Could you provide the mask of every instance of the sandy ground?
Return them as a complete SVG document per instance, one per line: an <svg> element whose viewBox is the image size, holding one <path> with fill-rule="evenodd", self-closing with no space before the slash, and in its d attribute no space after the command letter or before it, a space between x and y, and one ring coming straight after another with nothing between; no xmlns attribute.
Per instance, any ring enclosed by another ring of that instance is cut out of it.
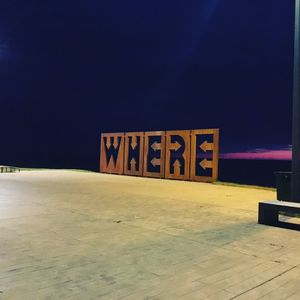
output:
<svg viewBox="0 0 300 300"><path fill-rule="evenodd" d="M275 200L275 191L250 188L110 175L70 171L24 171L20 173L0 174L0 299L232 299L300 299L300 232L265 226L257 224L257 209L259 200Z"/></svg>

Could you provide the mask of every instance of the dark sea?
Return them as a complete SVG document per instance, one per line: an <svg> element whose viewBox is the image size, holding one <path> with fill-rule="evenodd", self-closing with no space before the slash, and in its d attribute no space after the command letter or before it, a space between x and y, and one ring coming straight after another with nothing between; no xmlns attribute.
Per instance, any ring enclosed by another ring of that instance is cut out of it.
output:
<svg viewBox="0 0 300 300"><path fill-rule="evenodd" d="M276 187L276 177L274 173L280 171L287 172L291 170L291 161L269 160L249 160L237 159L239 160L231 159L219 159L219 181L236 183L250 185L255 185L269 187ZM13 161L14 160L6 162L7 165L14 165L20 167L52 168L57 168L84 169L98 172L99 168L97 158L87 156L86 160L76 160L70 156L70 161L56 159L56 163L51 162L45 163L28 162L24 163Z"/></svg>
<svg viewBox="0 0 300 300"><path fill-rule="evenodd" d="M219 181L238 183L240 184L255 185L267 187L276 187L276 177L274 173L280 171L286 172L291 171L291 161L285 160L246 160L240 159L236 160L230 159L219 159Z"/></svg>

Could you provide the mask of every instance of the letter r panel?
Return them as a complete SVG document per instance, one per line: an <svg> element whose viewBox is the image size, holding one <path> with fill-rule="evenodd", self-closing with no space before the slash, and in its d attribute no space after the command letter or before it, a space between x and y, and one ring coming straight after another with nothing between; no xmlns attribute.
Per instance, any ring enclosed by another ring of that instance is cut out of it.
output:
<svg viewBox="0 0 300 300"><path fill-rule="evenodd" d="M166 131L166 150L165 173L165 177L169 179L189 180L190 174L190 138L191 130L183 130L179 131Z"/></svg>
<svg viewBox="0 0 300 300"><path fill-rule="evenodd" d="M124 168L124 174L129 175L142 176L143 172L143 167L144 145L144 132L132 132L130 133L125 133L125 145ZM133 152L135 152L135 156L134 157Z"/></svg>
<svg viewBox="0 0 300 300"><path fill-rule="evenodd" d="M192 130L191 139L191 157L190 176L190 180L194 181L207 182L213 182L217 180L218 176L219 145L219 129L200 129L198 130ZM199 170L204 173L209 173L209 176L199 174Z"/></svg>
<svg viewBox="0 0 300 300"><path fill-rule="evenodd" d="M155 131L153 132L145 132L144 145L144 161L143 176L148 177L164 178L165 174L165 169L164 171L165 163L165 131Z"/></svg>
<svg viewBox="0 0 300 300"><path fill-rule="evenodd" d="M106 173L119 174L123 174L124 168L124 133L102 133L101 136L101 140L100 163L100 172Z"/></svg>

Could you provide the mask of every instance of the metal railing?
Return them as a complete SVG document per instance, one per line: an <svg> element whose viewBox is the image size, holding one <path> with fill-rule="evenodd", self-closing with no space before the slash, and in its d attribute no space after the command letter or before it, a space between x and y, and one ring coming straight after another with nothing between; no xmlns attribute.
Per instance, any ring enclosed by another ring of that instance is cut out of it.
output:
<svg viewBox="0 0 300 300"><path fill-rule="evenodd" d="M20 172L20 169L16 167L6 166L0 166L0 173L9 173Z"/></svg>

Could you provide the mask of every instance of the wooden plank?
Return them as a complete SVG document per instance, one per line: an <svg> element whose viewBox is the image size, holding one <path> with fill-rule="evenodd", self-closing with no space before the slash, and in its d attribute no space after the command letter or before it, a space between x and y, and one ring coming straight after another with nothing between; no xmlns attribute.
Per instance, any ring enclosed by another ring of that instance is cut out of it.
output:
<svg viewBox="0 0 300 300"><path fill-rule="evenodd" d="M101 136L101 140L100 163L100 172L107 173L119 174L123 174L124 170L124 133L102 133Z"/></svg>
<svg viewBox="0 0 300 300"><path fill-rule="evenodd" d="M142 176L143 174L143 168L144 146L144 132L132 132L130 133L125 133L125 145L124 168L124 174L129 175ZM133 151L135 155L131 155Z"/></svg>
<svg viewBox="0 0 300 300"><path fill-rule="evenodd" d="M166 131L166 150L165 173L165 177L171 179L189 180L190 174L190 142L191 144L190 138L191 130L183 130L179 131Z"/></svg>
<svg viewBox="0 0 300 300"><path fill-rule="evenodd" d="M143 176L152 177L163 178L165 175L165 131L155 131L153 132L145 132L144 149L144 161Z"/></svg>
<svg viewBox="0 0 300 300"><path fill-rule="evenodd" d="M199 129L197 130L192 130L191 135L191 157L190 176L190 180L196 181L207 182L212 182L218 180L218 171L219 149L219 129ZM198 136L206 136L204 135L211 136L211 141L206 140L206 139L199 144L197 140ZM199 169L199 165L201 170L204 172L210 171L211 175L202 175L197 172L197 169ZM201 151L203 156L200 160L198 151Z"/></svg>

